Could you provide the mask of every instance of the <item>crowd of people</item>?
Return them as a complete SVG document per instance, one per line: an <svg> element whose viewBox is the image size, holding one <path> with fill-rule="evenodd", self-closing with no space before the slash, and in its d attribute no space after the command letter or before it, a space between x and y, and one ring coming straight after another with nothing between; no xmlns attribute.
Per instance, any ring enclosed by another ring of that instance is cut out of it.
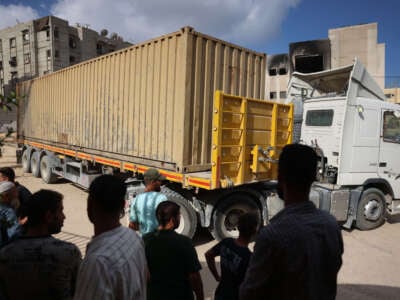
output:
<svg viewBox="0 0 400 300"><path fill-rule="evenodd" d="M200 273L201 265L191 239L175 232L180 222L180 206L159 192L164 177L155 169L148 169L144 174L146 189L144 193L137 196L131 204L128 228L120 224L124 214L126 187L122 180L112 175L103 175L96 178L90 186L87 201L87 215L94 228L94 234L88 245L84 259L74 244L57 239L52 235L60 232L65 218L63 210L63 194L49 190L40 190L32 194L24 187L15 181L15 174L12 168L0 168L0 299L181 299L204 299L203 285ZM333 216L318 209L308 198L311 185L316 175L317 157L313 149L303 145L293 144L284 147L280 156L278 168L278 193L286 206L265 226L259 229L256 215L247 213L240 216L238 222L239 238L227 238L219 242L205 253L207 265L218 284L214 299L336 299L337 275L342 264L343 244L340 228ZM254 252L250 252L249 245L255 238ZM215 261L215 257L220 257L220 272Z"/></svg>

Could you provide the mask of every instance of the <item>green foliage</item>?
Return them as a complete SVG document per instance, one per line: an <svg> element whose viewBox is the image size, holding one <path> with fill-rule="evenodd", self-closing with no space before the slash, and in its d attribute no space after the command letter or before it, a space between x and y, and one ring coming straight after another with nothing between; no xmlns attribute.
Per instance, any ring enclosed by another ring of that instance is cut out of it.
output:
<svg viewBox="0 0 400 300"><path fill-rule="evenodd" d="M0 109L4 110L5 111L11 111L13 106L17 107L19 98L13 90L8 96L3 96L5 95L0 94Z"/></svg>

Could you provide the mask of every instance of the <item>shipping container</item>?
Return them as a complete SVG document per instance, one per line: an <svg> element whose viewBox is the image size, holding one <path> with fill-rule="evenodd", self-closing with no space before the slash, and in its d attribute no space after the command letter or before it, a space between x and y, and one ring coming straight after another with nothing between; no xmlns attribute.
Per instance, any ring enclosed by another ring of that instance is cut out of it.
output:
<svg viewBox="0 0 400 300"><path fill-rule="evenodd" d="M82 150L89 153L184 173L211 169L211 129L214 91L221 90L226 93L253 98L264 98L264 91L266 55L228 43L195 31L188 26L179 31L112 53L108 54L21 84L19 93L25 95L26 101L20 111L18 121L18 134L20 138L49 143L53 145Z"/></svg>

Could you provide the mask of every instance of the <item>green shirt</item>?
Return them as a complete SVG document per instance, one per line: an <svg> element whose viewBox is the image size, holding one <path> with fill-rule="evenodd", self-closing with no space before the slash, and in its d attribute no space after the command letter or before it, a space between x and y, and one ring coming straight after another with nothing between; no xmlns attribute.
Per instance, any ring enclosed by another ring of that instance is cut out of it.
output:
<svg viewBox="0 0 400 300"><path fill-rule="evenodd" d="M188 237L178 234L172 230L159 230L143 236L147 261L150 274L150 279L148 283L147 296L149 300L164 299L193 299L193 292L188 278L188 274L197 272L201 269L201 265L198 259L196 251L191 241Z"/></svg>

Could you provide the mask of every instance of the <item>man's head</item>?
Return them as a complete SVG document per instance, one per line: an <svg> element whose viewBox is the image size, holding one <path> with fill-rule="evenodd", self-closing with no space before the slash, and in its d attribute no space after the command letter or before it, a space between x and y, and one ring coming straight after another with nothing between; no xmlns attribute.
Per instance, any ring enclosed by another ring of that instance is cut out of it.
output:
<svg viewBox="0 0 400 300"><path fill-rule="evenodd" d="M257 216L254 214L250 213L241 214L238 220L238 225L239 235L244 238L250 241L257 231L258 223Z"/></svg>
<svg viewBox="0 0 400 300"><path fill-rule="evenodd" d="M89 187L88 204L87 209L89 220L93 223L101 221L97 218L107 216L113 219L118 220L124 215L125 201L126 187L123 181L118 177L111 175L101 175L94 180Z"/></svg>
<svg viewBox="0 0 400 300"><path fill-rule="evenodd" d="M3 181L9 181L14 182L15 180L15 173L13 169L9 167L4 167L0 168L0 182Z"/></svg>
<svg viewBox="0 0 400 300"><path fill-rule="evenodd" d="M284 146L279 158L278 175L278 190L279 196L285 198L285 192L288 191L295 192L300 195L308 196L311 185L316 178L317 156L315 152L311 147L299 144L292 144ZM291 199L288 201L296 201L296 199Z"/></svg>
<svg viewBox="0 0 400 300"><path fill-rule="evenodd" d="M167 229L175 229L179 227L180 219L180 206L175 203L171 201L163 201L157 206L156 213L156 217L158 221L160 226L164 228L167 227L172 227Z"/></svg>
<svg viewBox="0 0 400 300"><path fill-rule="evenodd" d="M15 209L19 207L19 203L17 190L15 185L13 182L9 181L0 181L0 202L9 205Z"/></svg>
<svg viewBox="0 0 400 300"><path fill-rule="evenodd" d="M31 196L27 203L27 215L28 219L27 224L28 228L33 228L42 226L46 226L49 234L55 234L60 232L62 227L65 216L63 212L63 195L55 191L42 189L35 193Z"/></svg>
<svg viewBox="0 0 400 300"><path fill-rule="evenodd" d="M161 189L161 187L162 181L166 179L163 175L160 174L160 173L157 169L151 168L147 170L146 170L144 174L144 180L146 187L146 191L155 191L159 192Z"/></svg>

